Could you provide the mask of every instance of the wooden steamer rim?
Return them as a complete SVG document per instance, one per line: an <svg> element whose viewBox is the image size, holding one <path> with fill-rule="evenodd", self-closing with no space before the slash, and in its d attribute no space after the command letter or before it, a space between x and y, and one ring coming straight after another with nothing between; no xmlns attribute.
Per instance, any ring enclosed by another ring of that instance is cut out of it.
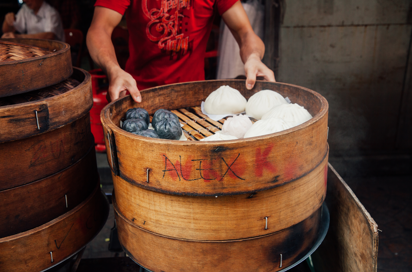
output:
<svg viewBox="0 0 412 272"><path fill-rule="evenodd" d="M126 218L119 210L114 196L113 204L120 242L124 250L133 261L152 271L250 271L251 267L255 271L279 271L301 260L325 235L325 226L320 226L323 214L323 207L319 208L308 218L289 228L263 236L231 240L207 241L174 238L149 231L141 228Z"/></svg>
<svg viewBox="0 0 412 272"><path fill-rule="evenodd" d="M77 252L95 237L103 227L107 219L109 210L109 205L107 200L97 185L91 195L74 209L43 225L27 231L11 236L0 238L0 270L13 272L26 271L42 271L50 268L60 263Z"/></svg>
<svg viewBox="0 0 412 272"><path fill-rule="evenodd" d="M60 171L75 163L87 154L92 146L94 146L94 141L93 136L90 130L90 117L88 113L79 119L53 131L24 139L0 144L0 173L2 173L0 184L0 191L23 185L48 176Z"/></svg>
<svg viewBox="0 0 412 272"><path fill-rule="evenodd" d="M119 99L109 104L102 110L101 115L107 149L107 154L112 173L133 184L145 189L167 194L201 196L216 196L251 193L274 188L306 176L323 161L327 154L327 130L328 104L325 98L312 90L291 84L257 81L253 90L246 90L244 80L212 80L173 84L142 90L143 103L135 103L130 96ZM163 140L143 137L126 132L118 126L128 108L142 107L152 114L160 107L171 110L191 107L204 101L210 93L223 85L228 85L240 91L247 99L255 93L264 89L270 89L278 92L292 101L305 107L312 114L313 118L300 125L278 133L245 139L226 141L204 142ZM206 178L200 175L198 170L210 170ZM203 166L198 162L202 160Z"/></svg>
<svg viewBox="0 0 412 272"><path fill-rule="evenodd" d="M17 53L29 47L38 47L50 51L50 53L45 55L10 61L0 61L0 75L4 75L0 81L0 97L10 96L35 90L53 85L69 78L73 71L71 60L70 47L68 44L58 41L52 40L30 39L4 39L0 41L0 45L12 47ZM7 52L1 52L4 54Z"/></svg>
<svg viewBox="0 0 412 272"><path fill-rule="evenodd" d="M0 143L23 139L54 130L78 119L85 115L91 108L93 104L93 100L91 88L91 77L89 73L84 70L78 68L74 68L72 78L77 80L81 83L74 88L67 91L61 94L39 100L4 106L0 107L0 126L2 129L0 136Z"/></svg>
<svg viewBox="0 0 412 272"><path fill-rule="evenodd" d="M326 185L327 181L326 170L328 165L326 157L322 163L305 177L279 187L250 194L233 195L214 197L181 196L177 195L164 194L143 189L127 182L116 176L113 176L114 190L116 197L116 206L118 211L133 224L144 230L179 239L215 241L220 240L232 240L263 236L286 229L310 217L314 212L320 208L326 196Z"/></svg>
<svg viewBox="0 0 412 272"><path fill-rule="evenodd" d="M87 154L74 164L52 175L25 185L6 190L0 191L0 197L1 201L0 210L0 218L5 219L6 224L0 224L0 237L5 237L29 230L44 224L69 211L85 200L93 191L96 186L99 182L94 149L94 145L91 145Z"/></svg>

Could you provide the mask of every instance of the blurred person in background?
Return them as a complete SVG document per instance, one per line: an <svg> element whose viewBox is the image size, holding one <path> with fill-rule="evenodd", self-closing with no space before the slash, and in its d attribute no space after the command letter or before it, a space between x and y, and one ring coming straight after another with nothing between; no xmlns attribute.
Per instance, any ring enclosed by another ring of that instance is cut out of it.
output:
<svg viewBox="0 0 412 272"><path fill-rule="evenodd" d="M6 14L2 27L3 34L1 38L25 38L44 39L48 39L64 41L64 32L60 16L57 11L43 0L25 0L24 3L16 15L13 13Z"/></svg>

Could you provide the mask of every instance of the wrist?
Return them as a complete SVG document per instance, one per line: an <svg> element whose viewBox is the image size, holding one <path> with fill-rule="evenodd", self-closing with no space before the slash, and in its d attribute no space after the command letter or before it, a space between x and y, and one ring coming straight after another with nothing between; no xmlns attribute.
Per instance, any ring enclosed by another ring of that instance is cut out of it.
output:
<svg viewBox="0 0 412 272"><path fill-rule="evenodd" d="M259 54L257 53L252 53L252 55L251 53L247 59L247 61L261 61L261 58Z"/></svg>
<svg viewBox="0 0 412 272"><path fill-rule="evenodd" d="M115 77L120 73L123 71L120 67L120 66L113 64L112 65L108 65L105 70L106 70L107 75L109 79L110 80Z"/></svg>

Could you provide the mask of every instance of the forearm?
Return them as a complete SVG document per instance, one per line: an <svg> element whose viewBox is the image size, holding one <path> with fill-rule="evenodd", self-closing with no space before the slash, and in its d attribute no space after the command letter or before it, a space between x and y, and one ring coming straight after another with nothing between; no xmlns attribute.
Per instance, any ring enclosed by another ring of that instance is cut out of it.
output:
<svg viewBox="0 0 412 272"><path fill-rule="evenodd" d="M95 27L91 27L88 32L87 37L87 46L90 54L92 58L109 76L115 70L120 68L116 57L114 48L113 44L111 40L111 31L108 31L101 28Z"/></svg>
<svg viewBox="0 0 412 272"><path fill-rule="evenodd" d="M239 35L238 40L240 51L240 55L243 62L244 64L250 57L257 58L260 60L264 58L263 57L265 52L265 48L264 44L260 38L252 31L247 32Z"/></svg>
<svg viewBox="0 0 412 272"><path fill-rule="evenodd" d="M57 36L52 32L41 32L43 33L29 34L23 34L15 35L16 37L21 38L41 39L57 40Z"/></svg>

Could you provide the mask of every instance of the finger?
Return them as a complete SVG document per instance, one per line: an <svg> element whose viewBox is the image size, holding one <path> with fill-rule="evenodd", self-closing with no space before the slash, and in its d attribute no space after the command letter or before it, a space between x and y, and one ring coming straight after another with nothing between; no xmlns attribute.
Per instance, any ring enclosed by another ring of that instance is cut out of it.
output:
<svg viewBox="0 0 412 272"><path fill-rule="evenodd" d="M136 102L140 103L142 100L141 94L136 85L136 83L133 79L133 81L128 87L127 85L127 89L132 97L132 99Z"/></svg>
<svg viewBox="0 0 412 272"><path fill-rule="evenodd" d="M247 76L246 83L246 88L249 90L253 88L255 84L256 80L257 71L254 69L249 69L251 68L247 69L246 70L246 78Z"/></svg>
<svg viewBox="0 0 412 272"><path fill-rule="evenodd" d="M275 77L273 71L268 68L265 66L262 70L258 72L258 76L263 76L265 80L272 82L276 82Z"/></svg>

